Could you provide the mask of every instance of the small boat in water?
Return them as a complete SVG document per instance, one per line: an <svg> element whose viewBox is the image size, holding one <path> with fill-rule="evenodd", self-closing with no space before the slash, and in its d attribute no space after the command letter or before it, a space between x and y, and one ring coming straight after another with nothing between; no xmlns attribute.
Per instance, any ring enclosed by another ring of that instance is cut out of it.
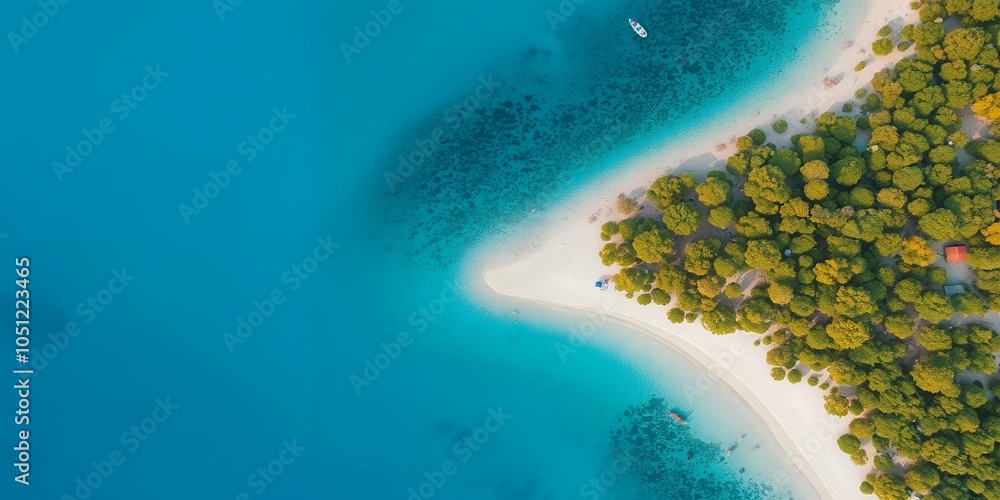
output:
<svg viewBox="0 0 1000 500"><path fill-rule="evenodd" d="M645 38L647 34L646 30L637 22L631 19L628 20L630 24L633 29L640 37Z"/></svg>
<svg viewBox="0 0 1000 500"><path fill-rule="evenodd" d="M672 419L676 422L682 424L687 424L687 422L683 417L678 414L674 412L670 412L669 414Z"/></svg>

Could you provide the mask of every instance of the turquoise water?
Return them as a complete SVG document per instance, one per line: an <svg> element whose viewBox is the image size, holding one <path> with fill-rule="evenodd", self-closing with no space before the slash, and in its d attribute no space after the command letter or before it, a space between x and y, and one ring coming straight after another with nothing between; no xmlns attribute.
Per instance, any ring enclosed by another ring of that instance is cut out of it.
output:
<svg viewBox="0 0 1000 500"><path fill-rule="evenodd" d="M633 334L600 322L594 338L563 358L557 346L589 320L502 301L487 306L463 267L470 248L490 237L515 235L576 189L610 174L614 159L705 119L791 62L809 34L826 29L832 4L813 2L649 2L583 3L552 27L551 6L525 0L484 5L459 2L247 2L222 10L208 1L156 4L72 2L46 14L37 1L17 0L8 4L7 30L21 33L24 15L33 26L1 53L4 126L0 139L2 238L0 255L31 257L31 487L4 480L3 498L319 498L354 499L411 497L505 499L592 498L587 482L600 478L600 498L713 498L711 492L740 487L750 497L811 496L791 468L760 472L746 457L725 459L714 436L752 432L776 458L773 444L745 409L722 391L699 402L682 397L698 372L675 354L617 341ZM733 407L733 420L721 428L661 427L662 411L651 423L659 437L631 454L642 457L623 469L615 462L628 434L619 432L653 396L690 413L701 404ZM343 47L387 8L397 10L357 53ZM432 150L403 176L397 155L408 157L423 144ZM652 34L638 41L623 20L638 17ZM18 396L7 389L2 406L13 412ZM21 426L0 426L9 443Z"/></svg>

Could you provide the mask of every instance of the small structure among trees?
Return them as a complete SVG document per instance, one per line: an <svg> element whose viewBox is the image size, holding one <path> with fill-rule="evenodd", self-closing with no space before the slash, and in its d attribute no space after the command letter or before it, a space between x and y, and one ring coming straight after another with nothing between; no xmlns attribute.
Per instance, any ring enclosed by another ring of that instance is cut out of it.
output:
<svg viewBox="0 0 1000 500"><path fill-rule="evenodd" d="M963 245L953 245L945 247L945 254L946 262L952 263L959 262L966 262L968 257L967 247Z"/></svg>

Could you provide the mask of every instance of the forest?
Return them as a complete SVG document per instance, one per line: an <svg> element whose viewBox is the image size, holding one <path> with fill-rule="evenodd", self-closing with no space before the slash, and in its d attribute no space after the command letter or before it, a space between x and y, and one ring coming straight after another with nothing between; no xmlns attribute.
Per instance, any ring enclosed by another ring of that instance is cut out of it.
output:
<svg viewBox="0 0 1000 500"><path fill-rule="evenodd" d="M778 120L768 132L756 128L736 141L738 152L727 159L725 171L713 171L702 180L689 173L665 175L652 183L642 200L619 198L619 210L627 217L601 225L603 264L621 267L613 279L615 289L643 305L664 307L665 322L699 322L713 334L724 335L741 331L757 334L773 379L795 384L805 382L823 392L827 413L850 419L849 431L836 442L854 463L872 468L859 490L882 499L1000 499L1000 380L996 375L1000 339L983 318L1000 310L1000 222L995 201L1000 197L1000 125L990 125L1000 117L1000 18L996 0L915 1L921 23L902 27L896 44L889 28L883 28L872 52L881 55L914 47L916 54L877 74L840 113L825 112L808 125L809 133L791 136L791 149L768 144L768 134L784 135L788 123ZM945 293L949 278L942 255L945 244L967 247L967 266L969 279L960 292ZM984 130L970 139L962 123Z"/></svg>

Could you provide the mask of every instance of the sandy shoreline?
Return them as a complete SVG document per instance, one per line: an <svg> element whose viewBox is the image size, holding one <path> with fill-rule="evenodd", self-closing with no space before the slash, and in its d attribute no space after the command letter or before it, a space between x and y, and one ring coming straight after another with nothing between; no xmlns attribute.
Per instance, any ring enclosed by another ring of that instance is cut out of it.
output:
<svg viewBox="0 0 1000 500"><path fill-rule="evenodd" d="M759 336L742 333L718 337L704 330L698 323L674 325L665 320L666 306L642 306L611 290L603 292L594 289L594 280L617 272L617 268L604 268L596 254L603 244L599 237L599 224L619 217L612 208L619 193L643 192L654 179L670 171L690 171L702 178L708 170L718 168L735 149L731 139L757 126L768 132L768 141L785 147L791 136L807 128L798 119L832 109L838 111L842 102L855 101L854 90L865 86L875 72L912 53L912 49L877 59L870 53L877 29L890 23L897 39L901 26L919 21L906 0L872 0L859 32L829 67L819 78L803 80L803 85L779 99L740 119L731 119L711 131L648 155L622 167L627 174L605 182L568 202L569 207L553 210L561 216L538 250L527 256L499 256L507 265L485 272L485 283L499 294L568 309L605 314L691 359L728 385L758 417L822 499L866 498L857 489L870 467L856 467L837 446L836 438L847 431L848 420L828 416L823 408L823 392L804 383L774 382L764 361L765 349L752 346ZM769 126L772 114L789 122L787 133L775 135ZM720 357L736 340L743 348L740 356ZM868 64L862 72L853 71L860 60ZM829 77L840 81L829 89L824 83ZM716 149L720 141L728 144L724 150Z"/></svg>
<svg viewBox="0 0 1000 500"><path fill-rule="evenodd" d="M594 230L596 226L585 222L576 224L546 244L541 251L516 264L486 272L486 282L491 288L503 295L530 300L563 309L602 314L639 332L687 358L696 366L700 366L730 388L759 419L787 456L813 486L821 499L862 498L857 488L864 476L863 470L852 465L834 441L847 430L848 420L828 416L823 409L822 391L803 383L774 382L764 361L765 350L752 345L759 336L740 332L725 336L713 335L703 329L699 323L674 325L665 319L666 308L659 306L642 306L612 290L602 292L594 289L592 277L610 274L589 251L602 243ZM836 464L843 464L846 474L831 473ZM813 461L825 466L825 475L820 475ZM732 355L734 341L740 345L739 354Z"/></svg>

